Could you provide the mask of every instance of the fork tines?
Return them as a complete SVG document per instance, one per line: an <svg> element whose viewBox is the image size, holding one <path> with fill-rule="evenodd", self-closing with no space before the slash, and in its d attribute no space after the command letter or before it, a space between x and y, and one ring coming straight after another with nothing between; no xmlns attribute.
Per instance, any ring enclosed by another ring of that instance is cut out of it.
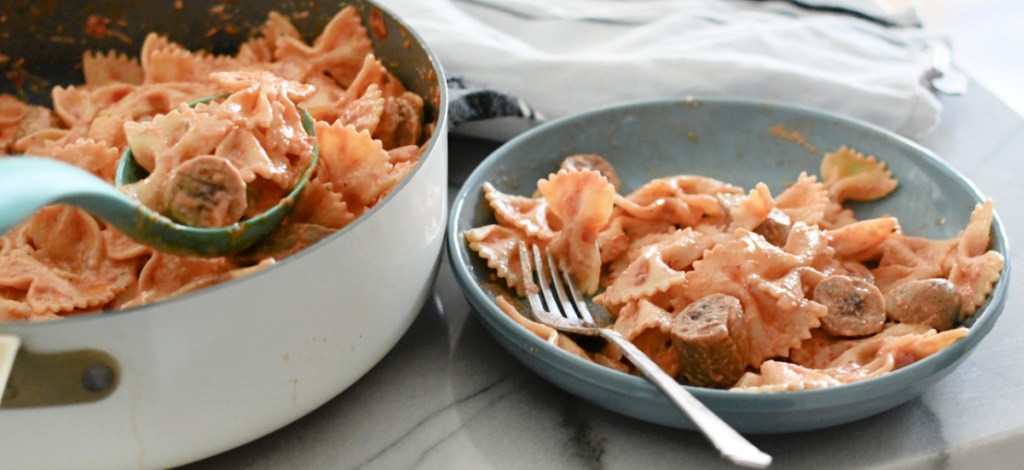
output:
<svg viewBox="0 0 1024 470"><path fill-rule="evenodd" d="M597 328L592 316L579 294L568 272L559 270L557 262L546 248L542 257L540 248L536 245L528 245L520 240L519 245L520 262L528 299L536 319L553 326L583 328ZM550 289L553 284L555 293Z"/></svg>
<svg viewBox="0 0 1024 470"><path fill-rule="evenodd" d="M544 260L538 247L519 242L518 249L523 278L527 294L535 320L562 331L593 336L600 336L615 344L634 365L679 409L704 433L724 457L737 464L750 467L764 468L771 464L772 458L755 447L699 401L627 339L613 329L597 327L567 272L559 270L555 261L549 250L545 249L546 264L551 275L550 284L544 268ZM551 284L555 286L559 302L552 293ZM572 296L571 301L566 294L565 284Z"/></svg>

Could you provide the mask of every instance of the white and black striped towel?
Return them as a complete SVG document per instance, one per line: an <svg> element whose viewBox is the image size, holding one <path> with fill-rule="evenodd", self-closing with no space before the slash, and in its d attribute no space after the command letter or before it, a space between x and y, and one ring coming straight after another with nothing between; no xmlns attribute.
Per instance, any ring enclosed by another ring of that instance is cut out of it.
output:
<svg viewBox="0 0 1024 470"><path fill-rule="evenodd" d="M937 124L941 106L928 84L937 52L948 52L943 41L920 27L908 0L379 0L417 30L442 59L454 98L451 115L454 130L473 128L463 123L499 116L518 116L527 120L562 115L625 100L663 96L737 96L789 102L858 117L914 138ZM486 129L492 138L507 138L523 127L501 125Z"/></svg>

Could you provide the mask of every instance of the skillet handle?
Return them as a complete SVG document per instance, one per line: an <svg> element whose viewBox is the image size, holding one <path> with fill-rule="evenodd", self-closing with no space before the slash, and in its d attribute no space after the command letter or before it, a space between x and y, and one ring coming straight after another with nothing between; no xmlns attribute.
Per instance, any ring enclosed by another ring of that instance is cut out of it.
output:
<svg viewBox="0 0 1024 470"><path fill-rule="evenodd" d="M20 347L21 341L19 337L11 335L0 334L0 403L2 403L4 391L14 364L14 360Z"/></svg>
<svg viewBox="0 0 1024 470"><path fill-rule="evenodd" d="M89 348L48 353L31 352L26 345L17 346L22 341L16 336L0 333L0 367L6 367L6 376L0 378L3 401L0 405L0 417L5 409L47 407L95 402L103 399L114 393L118 387L122 373L118 361L110 354L100 350Z"/></svg>

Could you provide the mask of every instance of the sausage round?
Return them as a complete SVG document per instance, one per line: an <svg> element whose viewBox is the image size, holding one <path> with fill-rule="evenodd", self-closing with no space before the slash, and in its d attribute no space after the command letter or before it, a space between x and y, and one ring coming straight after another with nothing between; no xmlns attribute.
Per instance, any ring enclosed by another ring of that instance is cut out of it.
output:
<svg viewBox="0 0 1024 470"><path fill-rule="evenodd" d="M813 293L813 300L828 307L828 312L821 320L823 330L831 335L846 337L857 337L878 333L883 329L886 318L885 300L878 288L863 279L841 275L832 275L819 282Z"/></svg>

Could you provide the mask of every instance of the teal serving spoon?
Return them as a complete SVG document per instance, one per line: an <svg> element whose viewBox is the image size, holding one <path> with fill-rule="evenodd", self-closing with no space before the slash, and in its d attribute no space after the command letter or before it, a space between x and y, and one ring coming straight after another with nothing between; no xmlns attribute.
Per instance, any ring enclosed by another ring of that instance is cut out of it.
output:
<svg viewBox="0 0 1024 470"><path fill-rule="evenodd" d="M0 157L0 234L4 233L43 207L57 203L69 204L85 209L117 228L136 241L162 251L178 254L211 257L235 254L263 239L277 227L292 210L309 180L318 160L319 151L314 138L314 155L291 191L273 207L256 216L229 226L216 228L194 227L177 223L145 206L120 191L117 187L139 181L149 174L137 163L130 149L126 150L120 159L113 186L90 173L72 165L50 159L28 156ZM315 137L313 119L306 110L299 108L305 133Z"/></svg>

